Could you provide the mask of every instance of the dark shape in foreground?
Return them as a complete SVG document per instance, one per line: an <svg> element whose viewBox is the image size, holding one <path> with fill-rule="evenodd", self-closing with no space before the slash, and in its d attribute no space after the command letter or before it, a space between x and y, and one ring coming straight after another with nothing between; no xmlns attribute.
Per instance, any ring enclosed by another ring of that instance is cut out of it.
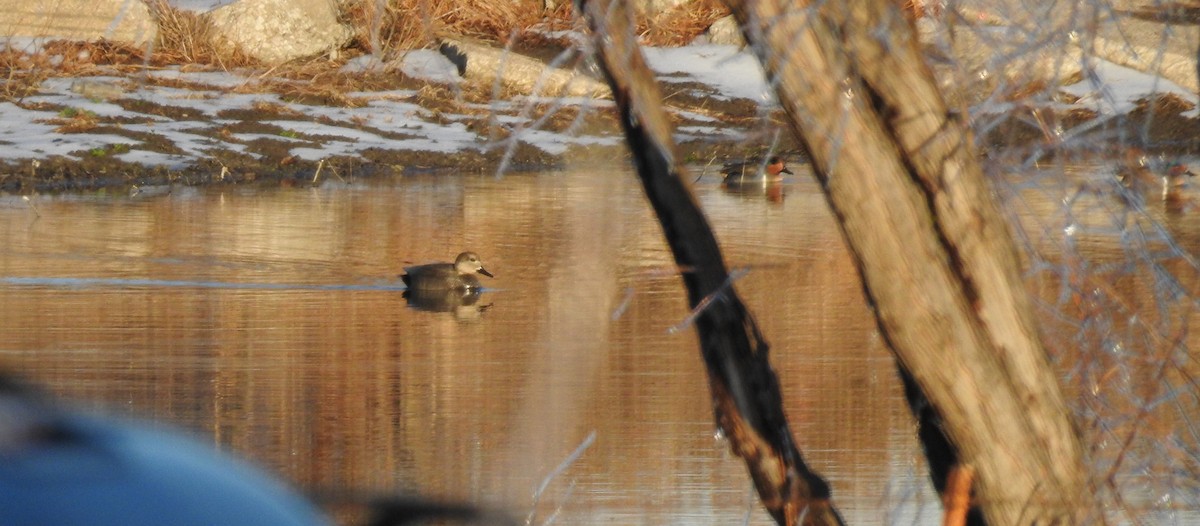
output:
<svg viewBox="0 0 1200 526"><path fill-rule="evenodd" d="M405 267L405 274L401 276L404 283L411 290L443 291L450 290L476 290L483 287L476 274L481 274L488 277L495 277L485 269L479 256L473 252L463 252L458 255L454 263L436 263L409 267Z"/></svg>
<svg viewBox="0 0 1200 526"><path fill-rule="evenodd" d="M333 524L304 497L249 465L184 436L135 423L84 414L61 408L45 395L8 374L0 373L0 524L7 526L138 526L168 524L174 526L312 526ZM328 507L355 511L368 526L404 525L442 519L463 523L515 525L510 518L468 505L435 502L420 498L388 495L372 496L349 493L323 496L320 501Z"/></svg>
<svg viewBox="0 0 1200 526"><path fill-rule="evenodd" d="M129 422L121 422L64 410L11 377L0 377L0 523L8 525L45 525L132 526L158 524L189 526L325 525L329 523L307 500L253 467L180 435Z"/></svg>

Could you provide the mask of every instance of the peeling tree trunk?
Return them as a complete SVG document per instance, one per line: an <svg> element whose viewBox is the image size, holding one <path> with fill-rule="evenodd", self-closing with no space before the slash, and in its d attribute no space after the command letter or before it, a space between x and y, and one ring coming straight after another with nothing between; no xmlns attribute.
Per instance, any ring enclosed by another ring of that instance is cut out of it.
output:
<svg viewBox="0 0 1200 526"><path fill-rule="evenodd" d="M952 118L915 47L913 32L890 0L860 0L799 6L790 0L727 0L778 92L793 127L807 145L816 171L857 263L881 331L900 363L944 420L946 433L958 450L960 460L976 469L978 498L990 524L1075 523L1094 507L1087 488L1082 448L1053 371L1041 346L1021 278L1015 246L978 166L966 127Z"/></svg>
<svg viewBox="0 0 1200 526"><path fill-rule="evenodd" d="M715 415L733 450L744 459L765 508L780 525L842 525L842 520L831 502L828 484L806 466L789 430L776 377L768 362L769 346L733 288L717 242L688 185L689 175L676 161L670 126L661 105L662 97L638 48L630 16L621 0L580 0L579 7L591 26L601 64L613 92L627 140L646 195L654 209L684 281L709 379Z"/></svg>

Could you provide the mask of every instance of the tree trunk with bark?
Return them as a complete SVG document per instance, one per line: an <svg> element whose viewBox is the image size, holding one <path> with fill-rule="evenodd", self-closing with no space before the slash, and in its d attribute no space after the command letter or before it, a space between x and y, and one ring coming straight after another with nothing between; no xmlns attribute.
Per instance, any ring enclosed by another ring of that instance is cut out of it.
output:
<svg viewBox="0 0 1200 526"><path fill-rule="evenodd" d="M943 421L946 435L956 448L958 461L975 469L978 501L991 524L1076 523L1094 509L1087 483L1083 451L1054 372L1041 345L1021 277L1015 245L976 160L968 129L948 109L917 49L913 31L891 0L807 3L784 0L727 0L775 87L794 129L809 149L816 172L855 259L881 331L903 369Z"/></svg>

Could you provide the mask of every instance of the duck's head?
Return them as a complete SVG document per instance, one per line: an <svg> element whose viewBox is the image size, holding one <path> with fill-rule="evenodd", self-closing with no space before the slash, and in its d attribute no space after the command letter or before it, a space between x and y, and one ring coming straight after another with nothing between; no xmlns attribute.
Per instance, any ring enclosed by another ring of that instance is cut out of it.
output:
<svg viewBox="0 0 1200 526"><path fill-rule="evenodd" d="M1190 168L1187 164L1176 162L1172 162L1167 169L1167 177L1174 179L1181 179L1185 176L1194 177L1196 174L1190 170Z"/></svg>
<svg viewBox="0 0 1200 526"><path fill-rule="evenodd" d="M479 256L472 252L463 252L457 256L454 266L456 271L461 275L465 275L477 273L490 277L495 277L490 272L485 269Z"/></svg>
<svg viewBox="0 0 1200 526"><path fill-rule="evenodd" d="M766 167L768 174L772 177L781 177L780 174L785 173L790 175L794 174L785 165L784 161L777 156L773 156L768 159Z"/></svg>

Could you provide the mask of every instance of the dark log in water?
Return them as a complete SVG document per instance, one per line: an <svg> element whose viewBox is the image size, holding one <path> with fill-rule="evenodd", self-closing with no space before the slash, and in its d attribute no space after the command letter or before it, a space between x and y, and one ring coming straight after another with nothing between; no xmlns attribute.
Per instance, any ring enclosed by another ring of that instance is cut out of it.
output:
<svg viewBox="0 0 1200 526"><path fill-rule="evenodd" d="M842 520L830 501L830 490L826 482L806 466L789 432L776 375L768 362L769 346L734 290L716 240L686 181L692 180L676 161L669 123L660 106L662 97L640 52L623 3L606 0L581 1L580 8L592 28L601 62L618 106L622 125L646 194L655 211L685 283L709 377L715 414L734 451L744 458L764 505L779 524L842 524Z"/></svg>

